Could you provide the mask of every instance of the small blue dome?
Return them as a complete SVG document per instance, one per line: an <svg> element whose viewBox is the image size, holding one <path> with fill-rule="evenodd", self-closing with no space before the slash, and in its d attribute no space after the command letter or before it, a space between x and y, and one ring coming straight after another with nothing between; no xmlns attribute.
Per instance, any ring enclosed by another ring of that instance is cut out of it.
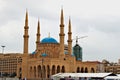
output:
<svg viewBox="0 0 120 80"><path fill-rule="evenodd" d="M37 53L35 52L35 51L31 53L33 54Z"/></svg>
<svg viewBox="0 0 120 80"><path fill-rule="evenodd" d="M40 42L43 43L58 43L54 38L48 37L46 38L45 38Z"/></svg>
<svg viewBox="0 0 120 80"><path fill-rule="evenodd" d="M76 59L79 60L81 60L81 58Z"/></svg>
<svg viewBox="0 0 120 80"><path fill-rule="evenodd" d="M45 57L48 55L45 53L43 53L42 56Z"/></svg>

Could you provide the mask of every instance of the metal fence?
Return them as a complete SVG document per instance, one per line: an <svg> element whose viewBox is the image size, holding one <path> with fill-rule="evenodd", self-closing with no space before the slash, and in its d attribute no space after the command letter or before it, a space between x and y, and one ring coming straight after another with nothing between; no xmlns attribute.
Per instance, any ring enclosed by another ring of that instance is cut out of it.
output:
<svg viewBox="0 0 120 80"><path fill-rule="evenodd" d="M32 79L25 79L13 78L0 78L0 80L53 80L51 79L47 79L49 78L45 79L46 78L42 79L43 78L39 79L34 78Z"/></svg>
<svg viewBox="0 0 120 80"><path fill-rule="evenodd" d="M51 79L26 79L27 80L53 80ZM22 79L22 80L26 80L24 79Z"/></svg>
<svg viewBox="0 0 120 80"><path fill-rule="evenodd" d="M0 80L19 80L19 78L0 78Z"/></svg>

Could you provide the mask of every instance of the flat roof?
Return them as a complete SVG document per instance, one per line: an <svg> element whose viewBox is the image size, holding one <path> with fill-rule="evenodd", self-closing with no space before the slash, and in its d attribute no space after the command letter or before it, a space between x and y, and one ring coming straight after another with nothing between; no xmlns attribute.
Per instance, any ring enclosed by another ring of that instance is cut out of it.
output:
<svg viewBox="0 0 120 80"><path fill-rule="evenodd" d="M103 79L120 79L120 76L108 76Z"/></svg>
<svg viewBox="0 0 120 80"><path fill-rule="evenodd" d="M75 77L96 77L103 78L113 73L59 73L51 76L52 77L70 77L68 76Z"/></svg>

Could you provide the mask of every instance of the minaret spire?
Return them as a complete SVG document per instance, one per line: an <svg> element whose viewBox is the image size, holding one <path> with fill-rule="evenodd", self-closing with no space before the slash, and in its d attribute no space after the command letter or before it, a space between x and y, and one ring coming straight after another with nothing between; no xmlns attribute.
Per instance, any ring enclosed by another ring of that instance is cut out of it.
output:
<svg viewBox="0 0 120 80"><path fill-rule="evenodd" d="M29 37L28 32L29 27L28 24L28 12L26 11L25 26L24 27L24 37L23 35L24 39L24 48L23 52L24 54L28 54L28 41Z"/></svg>
<svg viewBox="0 0 120 80"><path fill-rule="evenodd" d="M67 40L68 44L68 54L71 55L72 53L72 38L71 25L71 21L69 17L68 31L68 42Z"/></svg>
<svg viewBox="0 0 120 80"><path fill-rule="evenodd" d="M68 28L68 32L71 32L71 20L69 16L69 23Z"/></svg>
<svg viewBox="0 0 120 80"><path fill-rule="evenodd" d="M64 55L64 35L65 37L64 30L64 22L63 9L61 9L61 13L60 22L60 35L59 33L60 39L60 57L64 57L65 53Z"/></svg>
<svg viewBox="0 0 120 80"><path fill-rule="evenodd" d="M40 44L40 23L38 19L38 23L37 32L36 37L37 35L36 44L36 50L38 47L39 42Z"/></svg>
<svg viewBox="0 0 120 80"><path fill-rule="evenodd" d="M28 26L28 11L26 9L26 15L25 22L25 26Z"/></svg>
<svg viewBox="0 0 120 80"><path fill-rule="evenodd" d="M63 13L63 9L61 9L61 24L64 25L64 18Z"/></svg>

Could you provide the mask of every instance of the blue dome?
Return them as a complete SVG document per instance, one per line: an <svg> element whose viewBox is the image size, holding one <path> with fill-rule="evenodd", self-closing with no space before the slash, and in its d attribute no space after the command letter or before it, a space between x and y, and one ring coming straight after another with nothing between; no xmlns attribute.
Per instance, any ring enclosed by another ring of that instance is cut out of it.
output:
<svg viewBox="0 0 120 80"><path fill-rule="evenodd" d="M40 42L43 43L58 43L54 38L48 37L46 38L45 38Z"/></svg>

